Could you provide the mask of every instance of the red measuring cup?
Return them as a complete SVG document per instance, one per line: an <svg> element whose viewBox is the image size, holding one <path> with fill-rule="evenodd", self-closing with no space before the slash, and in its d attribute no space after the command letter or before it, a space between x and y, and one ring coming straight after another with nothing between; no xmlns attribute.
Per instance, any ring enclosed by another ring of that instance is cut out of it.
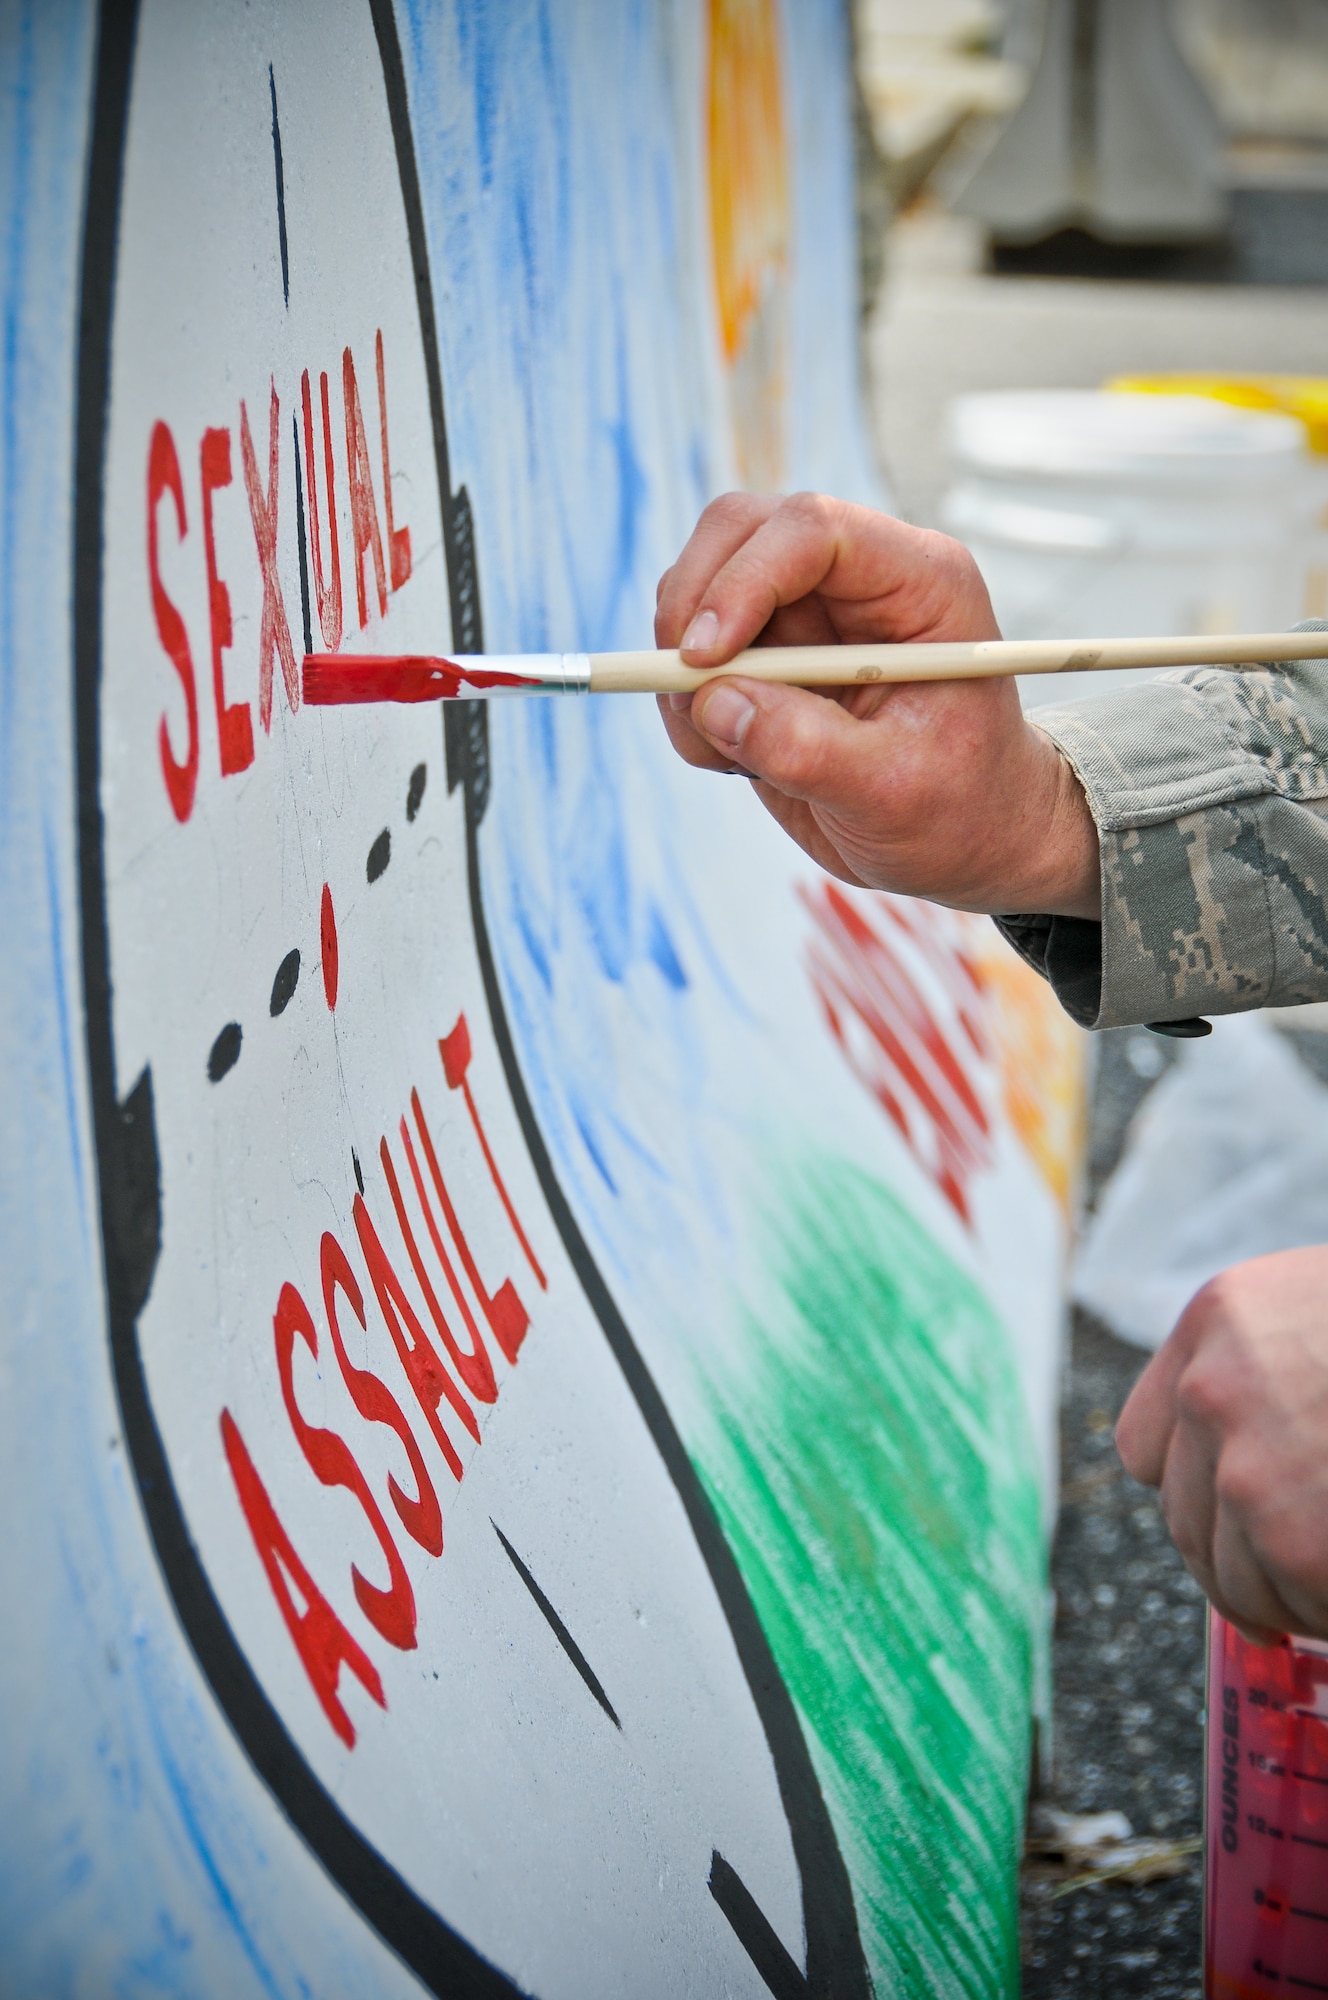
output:
<svg viewBox="0 0 1328 2000"><path fill-rule="evenodd" d="M1287 1637L1272 1647L1253 1646L1219 1615L1210 1611L1206 1740L1205 1833L1205 2000L1297 2000L1297 1996L1328 1995L1328 1642Z"/></svg>

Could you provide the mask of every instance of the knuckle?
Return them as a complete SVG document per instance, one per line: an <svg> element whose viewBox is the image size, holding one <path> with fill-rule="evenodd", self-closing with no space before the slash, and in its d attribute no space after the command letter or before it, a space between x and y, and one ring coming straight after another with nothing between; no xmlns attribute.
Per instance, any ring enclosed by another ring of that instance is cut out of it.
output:
<svg viewBox="0 0 1328 2000"><path fill-rule="evenodd" d="M1187 1317L1193 1313L1201 1338L1220 1328L1226 1333L1244 1334L1252 1309L1257 1318L1261 1300L1265 1294L1268 1275L1258 1267L1263 1260L1253 1260L1226 1268L1207 1281L1195 1295L1186 1310Z"/></svg>
<svg viewBox="0 0 1328 2000"><path fill-rule="evenodd" d="M800 490L784 498L779 510L787 519L821 528L829 524L836 504L828 496L812 490Z"/></svg>
<svg viewBox="0 0 1328 2000"><path fill-rule="evenodd" d="M1216 1274L1202 1285L1191 1300L1187 1310L1203 1321L1223 1316L1238 1299L1242 1288L1238 1267L1230 1267Z"/></svg>
<svg viewBox="0 0 1328 2000"><path fill-rule="evenodd" d="M980 572L975 558L967 547L955 539L936 530L924 530L923 554L952 587L971 586L980 582Z"/></svg>
<svg viewBox="0 0 1328 2000"><path fill-rule="evenodd" d="M1217 1370L1200 1362L1192 1362L1180 1376L1175 1392L1178 1411L1183 1420L1204 1428L1224 1423L1230 1412L1231 1400L1229 1386Z"/></svg>
<svg viewBox="0 0 1328 2000"><path fill-rule="evenodd" d="M1250 1456L1229 1451L1223 1453L1218 1463L1214 1477L1214 1493L1219 1504L1239 1519L1247 1521L1262 1513L1269 1496L1268 1469Z"/></svg>
<svg viewBox="0 0 1328 2000"><path fill-rule="evenodd" d="M759 739L753 748L759 750L763 772L770 780L780 786L802 788L815 783L823 755L823 745L813 717L800 705L782 705L777 716L766 719Z"/></svg>
<svg viewBox="0 0 1328 2000"><path fill-rule="evenodd" d="M760 509L755 496L739 491L730 491L718 496L707 504L700 518L700 526L725 530L744 527L758 516Z"/></svg>

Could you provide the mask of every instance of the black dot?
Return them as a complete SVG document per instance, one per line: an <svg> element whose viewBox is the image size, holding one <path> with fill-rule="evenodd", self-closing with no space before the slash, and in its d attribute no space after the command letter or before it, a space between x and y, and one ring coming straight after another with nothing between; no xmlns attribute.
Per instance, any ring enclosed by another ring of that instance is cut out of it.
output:
<svg viewBox="0 0 1328 2000"><path fill-rule="evenodd" d="M356 1150L352 1147L352 1160L355 1179L361 1196L365 1194L365 1184L361 1167Z"/></svg>
<svg viewBox="0 0 1328 2000"><path fill-rule="evenodd" d="M300 973L301 957L298 948L293 948L283 959L278 968L272 985L270 1001L270 1015L274 1018L282 1013L295 993Z"/></svg>
<svg viewBox="0 0 1328 2000"><path fill-rule="evenodd" d="M371 884L381 877L389 864L391 853L391 838L389 829L385 827L370 847L366 867L367 879Z"/></svg>
<svg viewBox="0 0 1328 2000"><path fill-rule="evenodd" d="M238 1022L230 1022L220 1031L213 1044L208 1058L207 1071L210 1080L214 1083L219 1082L234 1066L239 1057L242 1039L242 1030Z"/></svg>
<svg viewBox="0 0 1328 2000"><path fill-rule="evenodd" d="M408 822L413 822L418 812L424 795L427 779L427 766L421 762L413 770L410 777L406 802L406 815Z"/></svg>

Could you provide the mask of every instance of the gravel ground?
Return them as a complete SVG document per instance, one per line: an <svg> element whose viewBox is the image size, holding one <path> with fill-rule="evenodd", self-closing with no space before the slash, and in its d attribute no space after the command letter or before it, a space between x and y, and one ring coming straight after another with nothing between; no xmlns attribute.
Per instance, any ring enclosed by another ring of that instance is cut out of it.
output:
<svg viewBox="0 0 1328 2000"><path fill-rule="evenodd" d="M1054 1641L1055 1708L1051 1802L1070 1813L1123 1810L1137 1832L1179 1840L1199 1833L1201 1811L1204 1607L1202 1597L1171 1546L1154 1496L1123 1475L1112 1444L1112 1424L1145 1358L1084 1317L1075 1326L1068 1398L1062 1415L1063 1491L1053 1570L1058 1613ZM1128 1993L1159 2000L1199 2000L1201 1877L1197 1855L1183 1877L1146 1885L1109 1883L1056 1896L1030 1890L1024 1897L1024 1990L1027 2000L1058 2000L1062 1994L1109 2000Z"/></svg>
<svg viewBox="0 0 1328 2000"><path fill-rule="evenodd" d="M1111 1428L1146 1358L1080 1313L1075 1320L1062 1423L1062 1506L1052 1563L1057 1609L1053 1661L1055 1700L1050 1802L1070 1813L1123 1810L1137 1833L1181 1840L1201 1830L1204 1600L1171 1546L1154 1495L1125 1477L1114 1450ZM1147 1885L1112 1883L1055 1896L1030 1888L1023 1899L1025 2000L1116 2000L1126 1994L1153 2000L1200 2000L1201 1873L1197 1856L1182 1877ZM1174 1048L1140 1029L1100 1037L1090 1156L1090 1203L1117 1160L1129 1121L1148 1089L1174 1056Z"/></svg>

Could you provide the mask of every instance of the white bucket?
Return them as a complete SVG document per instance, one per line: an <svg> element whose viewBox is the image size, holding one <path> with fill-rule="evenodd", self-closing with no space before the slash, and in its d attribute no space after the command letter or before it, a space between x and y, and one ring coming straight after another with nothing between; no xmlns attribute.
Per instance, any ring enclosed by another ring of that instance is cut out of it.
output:
<svg viewBox="0 0 1328 2000"><path fill-rule="evenodd" d="M953 400L948 413L948 445L957 476L942 502L942 526L970 547L984 573L1004 635L1019 638L1113 636L1285 629L1304 615L1306 560L1322 495L1300 420L1280 413L1240 409L1204 398L1095 391L1031 391L966 395ZM1025 680L1020 689L1026 702L1047 702L1099 691L1137 674Z"/></svg>

